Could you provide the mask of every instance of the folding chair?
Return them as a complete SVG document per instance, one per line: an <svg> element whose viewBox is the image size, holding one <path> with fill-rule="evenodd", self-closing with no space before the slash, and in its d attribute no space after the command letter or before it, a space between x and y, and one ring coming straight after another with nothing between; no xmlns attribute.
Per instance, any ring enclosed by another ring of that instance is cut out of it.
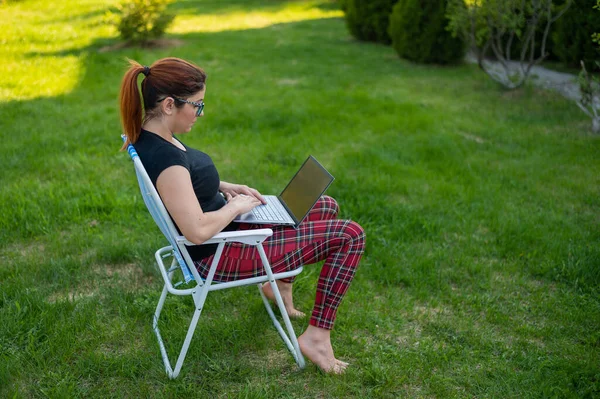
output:
<svg viewBox="0 0 600 399"><path fill-rule="evenodd" d="M154 220L171 245L156 250L155 256L158 267L165 283L153 319L153 328L157 337L168 378L175 379L179 374L204 306L208 293L213 291L254 284L258 285L259 291L267 311L275 326L299 367L304 368L305 362L281 296L275 281L279 279L297 275L302 272L302 267L289 272L273 273L261 243L272 234L272 229L262 229L227 232L220 233L202 244L218 244L217 249L208 274L203 280L196 270L185 245L194 245L183 236L179 235L157 192L145 170L134 147L130 144L127 150L134 164L138 182L145 203ZM192 295L195 306L194 313L174 369L172 368L158 325L159 318L168 293L180 296ZM213 278L226 242L238 242L257 247L266 275L227 282L215 282ZM269 302L262 290L261 284L269 281L287 331L286 333L277 319ZM180 267L184 281L174 284L172 280L175 272ZM195 282L193 288L183 289L175 288L184 283ZM170 268L166 267L163 260L169 256L173 257Z"/></svg>

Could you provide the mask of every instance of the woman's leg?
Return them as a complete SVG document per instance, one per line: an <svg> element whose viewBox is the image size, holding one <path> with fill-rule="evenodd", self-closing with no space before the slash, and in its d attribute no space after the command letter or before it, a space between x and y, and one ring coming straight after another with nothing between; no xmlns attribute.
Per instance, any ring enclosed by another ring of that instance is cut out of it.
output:
<svg viewBox="0 0 600 399"><path fill-rule="evenodd" d="M330 220L336 219L339 212L339 206L336 200L330 196L324 195L317 202L310 211L305 220L307 221ZM288 315L293 318L301 318L305 316L305 313L296 309L293 303L292 284L295 278L294 276L290 278L277 280L276 283L285 304ZM263 291L266 296L273 301L275 300L270 284L264 282L263 287Z"/></svg>
<svg viewBox="0 0 600 399"><path fill-rule="evenodd" d="M329 330L333 327L338 307L353 278L356 268L364 250L364 231L356 222L340 220L321 220L313 222L309 221L301 224L298 229L283 227L274 228L274 234L263 245L275 273L294 269L302 265L325 260L319 279L316 298L309 327L301 337L301 347L306 356L325 371L342 372L346 364L335 359L329 338ZM215 277L218 280L224 281L264 274L255 248L242 245L230 244L224 253ZM209 260L197 264L200 273L205 275L208 269Z"/></svg>
<svg viewBox="0 0 600 399"><path fill-rule="evenodd" d="M289 317L295 319L299 318L303 318L307 315L303 311L296 309L293 300L293 282L283 281L288 279L279 279L275 281L285 306L286 311ZM262 284L262 288L263 292L267 298L273 302L275 302L275 296L272 290L271 284L267 282Z"/></svg>
<svg viewBox="0 0 600 399"><path fill-rule="evenodd" d="M354 222L346 220L329 220L304 223L296 230L274 233L267 245L273 256L271 263L273 270L291 270L301 265L312 264L324 260L317 287L317 293L310 324L320 328L331 329L335 320L337 309L354 276L356 269L364 251L365 237L362 227Z"/></svg>
<svg viewBox="0 0 600 399"><path fill-rule="evenodd" d="M353 221L345 220L322 220L313 222L304 222L296 229L288 227L274 227L272 236L263 242L263 247L274 273L294 270L301 266L326 260L321 270L311 324L323 328L332 329L337 308L349 286L363 252L365 236L362 227ZM247 278L265 274L256 248L236 243L232 243L226 246L214 277L215 281L229 281L241 278ZM197 269L202 276L206 276L213 256L196 263Z"/></svg>

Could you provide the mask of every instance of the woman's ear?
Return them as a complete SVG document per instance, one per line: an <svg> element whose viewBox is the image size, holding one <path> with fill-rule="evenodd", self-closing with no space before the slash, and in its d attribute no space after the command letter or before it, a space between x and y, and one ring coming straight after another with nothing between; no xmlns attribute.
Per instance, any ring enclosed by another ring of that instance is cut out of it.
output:
<svg viewBox="0 0 600 399"><path fill-rule="evenodd" d="M173 112L175 107L175 100L171 97L167 97L162 102L162 110L164 114L168 115L172 115Z"/></svg>

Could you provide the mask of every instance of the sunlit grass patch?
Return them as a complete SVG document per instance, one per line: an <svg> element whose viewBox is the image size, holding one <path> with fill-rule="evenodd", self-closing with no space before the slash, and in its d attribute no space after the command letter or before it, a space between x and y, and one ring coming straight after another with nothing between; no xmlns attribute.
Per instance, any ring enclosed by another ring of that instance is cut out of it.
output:
<svg viewBox="0 0 600 399"><path fill-rule="evenodd" d="M66 3L43 3L31 1L10 4L0 8L0 29L3 33L0 49L0 54L5 62L0 63L0 101L25 100L40 97L50 97L70 92L78 83L84 71L82 61L89 51L96 50L86 48L100 38L116 38L116 30L107 16L109 8L117 3L115 0L108 3L91 1L82 2L75 8ZM178 11L176 19L168 34L183 34L193 32L216 32L232 30L259 29L277 24L342 16L341 10L318 8L319 2L283 2L256 12L240 9L228 12L204 13L186 13L185 7ZM54 15L69 15L69 20L59 17Z"/></svg>
<svg viewBox="0 0 600 399"><path fill-rule="evenodd" d="M99 37L110 35L115 30L106 23L105 13L108 2L82 1L75 8L69 2L46 2L24 1L6 4L0 7L0 30L2 34L0 49L0 57L3 61L0 65L0 102L15 100L25 100L42 97L51 97L70 92L78 83L83 72L82 59L86 55L79 53Z"/></svg>
<svg viewBox="0 0 600 399"><path fill-rule="evenodd" d="M15 100L28 100L43 97L52 97L70 92L79 82L82 67L80 58L75 56L66 56L62 57L33 55L24 59L17 60L7 63L0 63L0 103Z"/></svg>
<svg viewBox="0 0 600 399"><path fill-rule="evenodd" d="M321 2L308 2L288 2L274 3L263 10L239 10L214 13L198 11L196 15L184 13L178 14L173 27L169 32L180 34L195 32L215 32L265 28L277 24L328 18L338 18L344 16L340 9L324 9L317 7Z"/></svg>

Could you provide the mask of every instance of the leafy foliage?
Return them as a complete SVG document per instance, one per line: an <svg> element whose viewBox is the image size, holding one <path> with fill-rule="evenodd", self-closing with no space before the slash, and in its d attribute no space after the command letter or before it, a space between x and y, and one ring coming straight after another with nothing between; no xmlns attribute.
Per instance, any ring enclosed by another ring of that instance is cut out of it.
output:
<svg viewBox="0 0 600 399"><path fill-rule="evenodd" d="M173 0L126 0L119 5L120 16L117 19L117 26L121 39L131 42L143 44L147 43L151 40L162 37L175 16L167 12L166 7Z"/></svg>
<svg viewBox="0 0 600 399"><path fill-rule="evenodd" d="M573 5L557 23L552 38L554 43L553 50L559 60L568 65L577 67L582 59L589 70L593 70L597 69L596 61L600 60L600 51L593 40L593 36L600 26L600 13L593 8L598 5L595 0L578 0Z"/></svg>
<svg viewBox="0 0 600 399"><path fill-rule="evenodd" d="M391 39L388 33L389 20L393 5L398 0L344 0L346 23L351 34L355 37L360 40L380 42L387 44L391 43Z"/></svg>
<svg viewBox="0 0 600 399"><path fill-rule="evenodd" d="M453 33L462 36L476 51L479 66L493 79L507 88L512 89L522 86L529 76L532 67L545 59L548 55L546 48L551 27L567 10L574 0L565 0L562 6L555 6L552 0L469 0L468 4L463 0L449 0L448 13L450 20L450 28ZM516 64L511 63L515 47L520 49ZM489 63L486 57L493 56L497 63Z"/></svg>
<svg viewBox="0 0 600 399"><path fill-rule="evenodd" d="M600 78L591 74L587 71L585 60L580 60L581 70L579 77L579 82L581 94L581 97L577 104L582 111L592 119L592 131L595 133L600 133ZM600 45L600 33L594 32L592 35L592 41ZM597 4L593 7L600 12L600 0L597 0ZM596 61L594 64L596 70L600 70L600 62ZM595 13L596 17L599 13Z"/></svg>
<svg viewBox="0 0 600 399"><path fill-rule="evenodd" d="M390 26L389 31L394 48L401 57L417 62L446 64L459 62L464 57L465 49L464 41L460 37L454 36L446 29L448 22L446 15L446 0L401 0L394 6L390 19Z"/></svg>

